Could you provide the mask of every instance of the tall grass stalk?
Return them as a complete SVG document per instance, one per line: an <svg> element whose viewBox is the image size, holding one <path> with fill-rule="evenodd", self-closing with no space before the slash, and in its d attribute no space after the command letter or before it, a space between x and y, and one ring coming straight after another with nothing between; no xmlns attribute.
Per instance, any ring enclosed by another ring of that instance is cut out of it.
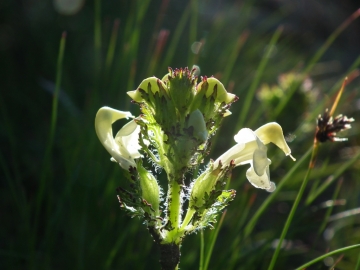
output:
<svg viewBox="0 0 360 270"><path fill-rule="evenodd" d="M318 143L315 142L312 149L312 153L309 166L299 191L293 205L285 224L279 240L275 251L272 257L271 261L269 265L268 270L272 270L274 267L281 248L282 247L282 243L285 237L290 226L292 220L297 209L299 203L305 190L307 184L310 178L310 175L314 165L318 148Z"/></svg>
<svg viewBox="0 0 360 270"><path fill-rule="evenodd" d="M306 205L310 205L319 195L323 193L328 186L336 179L341 175L351 166L359 159L360 155L360 151L358 151L350 160L345 163L338 169L336 171L333 175L329 176L333 179L330 181L326 181L315 191L309 195L306 201Z"/></svg>
<svg viewBox="0 0 360 270"><path fill-rule="evenodd" d="M332 251L325 254L316 258L313 260L309 262L304 264L294 270L303 270L312 265L316 263L321 261L326 258L333 255L347 251L358 248L360 248L360 244L356 244L356 245L349 246ZM358 269L357 267L356 269Z"/></svg>
<svg viewBox="0 0 360 270"><path fill-rule="evenodd" d="M58 103L61 81L62 77L63 63L67 33L63 32L61 37L56 68L56 73L55 88L53 96L52 108L51 117L49 137L47 143L42 166L41 173L39 181L39 187L36 199L34 219L33 231L31 244L33 253L35 253L36 246L35 248L38 232L38 223L40 212L42 208L42 204L44 199L46 187L51 185L52 175L50 172L50 168L52 165L52 158L51 158L53 147L54 142L57 119L58 107ZM35 263L36 259L36 255L32 253L31 260ZM35 267L35 265L32 266Z"/></svg>
<svg viewBox="0 0 360 270"><path fill-rule="evenodd" d="M359 270L360 268L360 254L359 252L358 259L356 265L355 270Z"/></svg>
<svg viewBox="0 0 360 270"><path fill-rule="evenodd" d="M324 217L320 227L319 226L317 237L322 233L325 228L329 218L332 212L334 204L331 204L327 209ZM343 183L343 178L341 178L338 182L335 189L332 199L332 202L334 202L337 198L339 194L341 187ZM317 242L315 241L314 241L315 243Z"/></svg>
<svg viewBox="0 0 360 270"><path fill-rule="evenodd" d="M218 236L219 232L224 220L226 214L226 210L225 210L222 215L216 226L216 228L211 235L210 242L206 252L206 257L203 270L207 270L209 265L215 243Z"/></svg>
<svg viewBox="0 0 360 270"><path fill-rule="evenodd" d="M313 147L312 147L308 149L308 151L300 158L302 159L297 160L293 167L290 170L283 178L282 180L277 186L276 190L270 194L267 198L261 205L247 224L244 230L244 235L245 237L249 236L252 232L259 218L264 212L282 188L287 182L293 176L296 171L304 162L309 156L312 152Z"/></svg>
<svg viewBox="0 0 360 270"><path fill-rule="evenodd" d="M119 31L120 19L115 19L113 25L112 31L111 33L110 40L107 52L106 60L105 65L106 69L106 73L108 73L109 72L113 62L114 58L115 50L117 41L118 31Z"/></svg>
<svg viewBox="0 0 360 270"><path fill-rule="evenodd" d="M234 42L234 45L232 50L229 56L229 58L222 77L222 83L225 85L227 85L232 71L233 69L239 54L242 48L247 40L249 36L249 31L244 31L238 38L236 42Z"/></svg>
<svg viewBox="0 0 360 270"><path fill-rule="evenodd" d="M204 245L205 247L204 238L204 234L203 230L201 230L200 235L200 255L199 266L199 270L203 270L204 262Z"/></svg>
<svg viewBox="0 0 360 270"><path fill-rule="evenodd" d="M130 45L130 60L129 58L130 64L130 70L127 84L126 89L133 89L134 85L135 73L136 75L137 69L137 55L140 41L141 31L141 23L144 19L145 14L149 7L150 1L151 0L145 0L140 3L135 3L140 6L135 7L138 10L133 31L131 34L130 42L129 47Z"/></svg>
<svg viewBox="0 0 360 270"><path fill-rule="evenodd" d="M237 130L244 125L244 120L248 117L248 113L253 99L255 94L255 91L259 84L264 71L277 42L283 30L283 26L279 26L273 35L262 58L260 63L255 73L255 76L248 91L243 104L242 109L240 113L239 119L236 126L236 130Z"/></svg>
<svg viewBox="0 0 360 270"><path fill-rule="evenodd" d="M287 219L282 232L275 251L270 263L268 270L272 270L275 264L282 245L282 243L286 235L299 203L305 190L307 183L309 180L311 172L315 165L318 148L320 143L315 136L314 140L312 154L308 168L307 172L301 186L292 208ZM345 88L346 83L348 78L345 78L341 87L336 96L330 111L328 115L332 117L339 103L341 97Z"/></svg>
<svg viewBox="0 0 360 270"><path fill-rule="evenodd" d="M57 120L58 104L59 94L62 75L62 68L65 48L66 38L66 32L63 32L61 37L58 56L56 72L55 88L53 97L51 117L49 137L44 157L44 163L40 180L39 191L37 197L36 209L37 211L35 215L35 224L40 210L40 206L42 202L46 183L46 179L49 168L51 165L51 159L50 157L52 152L54 141Z"/></svg>

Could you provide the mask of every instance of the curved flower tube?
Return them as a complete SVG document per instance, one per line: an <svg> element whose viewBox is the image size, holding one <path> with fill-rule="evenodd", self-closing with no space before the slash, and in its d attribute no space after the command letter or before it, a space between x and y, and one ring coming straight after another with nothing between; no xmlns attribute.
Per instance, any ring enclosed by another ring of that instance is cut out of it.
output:
<svg viewBox="0 0 360 270"><path fill-rule="evenodd" d="M118 132L114 139L112 129L112 124L116 121L120 119L126 118L126 119L135 117L129 112L125 112L116 110L109 107L103 107L99 109L96 115L95 121L95 125L96 133L100 141L105 148L110 154L112 156L111 160L119 163L122 168L127 170L131 167L136 167L135 159L141 156L138 150L141 148L138 142L138 138L140 130L140 127L136 124L134 120L131 121L122 127Z"/></svg>
<svg viewBox="0 0 360 270"><path fill-rule="evenodd" d="M267 147L264 145L271 142L278 146L285 154L290 156L294 160L295 160L291 155L291 151L284 138L281 126L274 122L263 125L255 131L255 132L248 128L241 129L234 137L237 144L231 148L217 159L216 159L213 165L215 169L217 167L221 164L223 168L227 166L232 162L237 166L246 164L250 164L250 168L247 170L246 177L253 186L271 191L275 190L275 184L270 181L269 165L271 164L271 160L267 158Z"/></svg>

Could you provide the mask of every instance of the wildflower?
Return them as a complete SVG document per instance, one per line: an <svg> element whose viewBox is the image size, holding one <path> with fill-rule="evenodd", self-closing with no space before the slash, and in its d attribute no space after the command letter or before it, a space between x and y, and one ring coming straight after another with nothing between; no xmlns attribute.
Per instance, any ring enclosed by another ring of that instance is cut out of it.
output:
<svg viewBox="0 0 360 270"><path fill-rule="evenodd" d="M138 150L141 148L138 142L140 128L133 120L128 123L121 128L116 135L114 139L112 129L112 124L116 121L120 119L126 118L126 119L134 117L130 112L126 112L120 111L107 107L103 107L99 109L96 115L95 121L95 125L96 133L100 141L112 157L111 160L119 163L122 168L127 170L131 167L136 167L135 159L141 156Z"/></svg>
<svg viewBox="0 0 360 270"><path fill-rule="evenodd" d="M351 124L349 124L355 120L352 118L346 118L348 117L341 114L337 116L333 119L333 118L329 113L327 109L324 114L319 116L317 120L317 129L315 137L317 141L321 142L325 142L328 140L333 142L336 141L345 141L348 139L346 138L341 138L335 137L337 132L339 132L351 128Z"/></svg>
<svg viewBox="0 0 360 270"><path fill-rule="evenodd" d="M246 177L253 186L271 191L275 190L275 185L270 180L269 165L271 164L271 160L267 158L267 148L265 145L271 142L278 146L285 154L295 160L291 155L291 151L286 142L280 125L274 122L263 125L255 131L248 128L241 129L234 137L237 144L231 148L217 159L213 164L214 168L220 166L223 168L232 164L236 166L247 164L251 164L246 174Z"/></svg>

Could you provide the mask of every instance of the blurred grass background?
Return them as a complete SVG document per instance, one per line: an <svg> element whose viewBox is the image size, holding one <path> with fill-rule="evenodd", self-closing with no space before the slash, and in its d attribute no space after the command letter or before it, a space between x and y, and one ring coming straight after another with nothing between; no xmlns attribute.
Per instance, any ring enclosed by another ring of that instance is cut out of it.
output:
<svg viewBox="0 0 360 270"><path fill-rule="evenodd" d="M233 145L232 136L242 127L256 128L270 120L281 124L294 156L299 160L304 159L258 218L250 222L256 212L271 194L254 188L245 179L245 167L234 170L230 187L237 190L237 197L228 208L214 246L208 269L266 269L308 164L307 150L312 146L316 116L331 106L335 94L345 76L355 77L347 87L337 112L359 120L360 111L359 79L356 70L360 63L360 20L353 21L337 34L335 30L359 7L357 1L288 1L284 0L242 1L193 1L155 0L117 1L53 0L21 1L3 0L0 4L0 139L1 191L0 269L156 269L160 267L158 250L142 222L128 217L119 209L115 188L127 184L118 165L109 161L109 156L98 141L94 129L95 112L104 105L138 114L139 108L131 104L125 92L136 88L142 79L153 75L162 78L169 66L174 68L198 65L202 75L215 76L232 92L241 98L231 108L233 115L224 120L223 127L215 138L210 157L215 158ZM346 143L328 143L321 146L317 162L304 197L290 228L275 269L292 269L328 251L360 242L360 202L359 123L355 122L352 129L340 135L350 138ZM194 234L184 239L180 268L197 269L199 264L200 234ZM359 259L360 250L356 249L327 259L308 269L327 269L337 262L336 269L354 269ZM277 186L295 164L270 145L269 156L272 160L271 177ZM207 250L216 230L205 230L204 235ZM63 58L59 57L60 38L65 48ZM334 40L327 39L335 33Z"/></svg>

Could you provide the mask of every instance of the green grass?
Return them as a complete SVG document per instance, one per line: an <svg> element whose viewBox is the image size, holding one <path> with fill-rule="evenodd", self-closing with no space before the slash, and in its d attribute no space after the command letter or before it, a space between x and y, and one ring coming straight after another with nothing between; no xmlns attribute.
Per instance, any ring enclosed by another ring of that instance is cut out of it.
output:
<svg viewBox="0 0 360 270"><path fill-rule="evenodd" d="M96 136L94 128L95 112L104 105L138 114L138 108L131 103L125 92L135 89L144 78L151 76L163 77L169 65L173 68L198 65L203 75L216 77L240 99L231 106L233 114L225 119L221 130L216 134L208 160L217 157L234 144L231 137L242 127L256 128L270 121L278 121L286 134L296 137L289 144L297 161L293 162L272 146L269 150L271 178L278 186L273 194L254 188L246 181L244 167L235 168L229 186L237 191L237 195L213 230L208 229L185 238L181 250L181 269L235 269L268 269L279 239L307 171L317 115L330 106L345 76L355 77L347 86L336 112L359 119L359 80L356 76L360 61L360 55L351 54L359 44L344 45L343 40L354 34L360 11L346 11L347 16L336 18L338 28L328 26L328 36L323 36L323 30L315 27L303 29L293 19L296 12L286 8L272 11L262 2L248 1L230 5L208 1L189 1L183 4L173 1L122 1L114 3L95 0L85 4L79 12L70 16L60 15L51 4L22 9L10 2L2 11L4 23L10 30L0 37L0 61L2 68L0 84L0 134L1 206L0 261L4 269L159 269L159 251L141 220L129 218L120 210L115 190L118 186L127 187L127 182L120 167L112 162ZM311 265L312 269L324 269L324 257L331 256L339 269L359 269L360 215L347 210L358 209L360 189L359 136L359 123L354 121L352 129L339 135L350 139L346 142L326 143L319 146L316 164L301 191L304 195L298 199L295 212L282 237L287 248L278 248L273 264L274 269L302 269ZM314 85L307 93L301 90L301 81L295 81L286 89L282 99L261 100L258 95L264 84L279 85L279 75L291 72L308 76ZM318 64L336 60L342 67L335 72L312 76ZM169 31L165 46L155 54L159 32L165 29ZM202 48L198 54L191 53L190 44L202 41ZM324 233L333 232L332 238L324 238ZM166 180L162 174L160 182L163 186Z"/></svg>

